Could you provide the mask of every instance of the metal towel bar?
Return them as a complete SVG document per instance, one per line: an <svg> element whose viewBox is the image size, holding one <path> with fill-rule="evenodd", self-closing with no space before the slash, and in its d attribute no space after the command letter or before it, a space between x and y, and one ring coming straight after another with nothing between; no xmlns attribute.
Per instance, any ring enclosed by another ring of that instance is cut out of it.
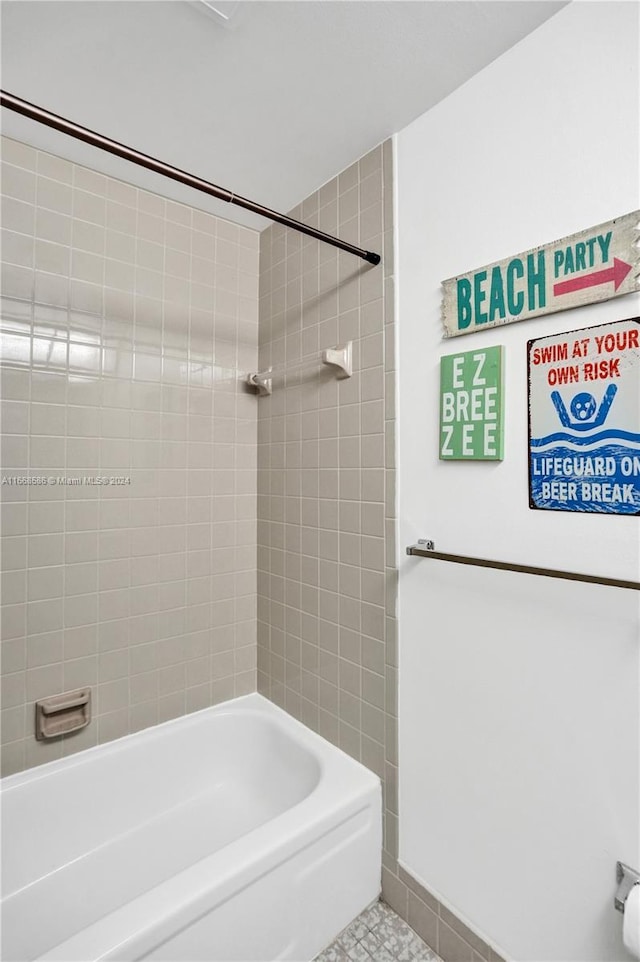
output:
<svg viewBox="0 0 640 962"><path fill-rule="evenodd" d="M640 590L640 582L578 573L554 569L537 567L446 553L436 551L434 542L426 539L419 539L417 543L406 548L406 553L410 556L421 557L467 565L491 568L543 576L567 580L624 588L634 590Z"/></svg>

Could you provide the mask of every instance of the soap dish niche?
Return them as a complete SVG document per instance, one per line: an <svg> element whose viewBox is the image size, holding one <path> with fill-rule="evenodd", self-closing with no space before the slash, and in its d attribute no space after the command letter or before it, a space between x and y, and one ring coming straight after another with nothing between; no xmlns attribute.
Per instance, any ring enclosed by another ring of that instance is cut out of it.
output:
<svg viewBox="0 0 640 962"><path fill-rule="evenodd" d="M91 688L85 688L44 698L36 702L36 714L35 727L37 740L47 740L70 734L80 730L88 725L91 719Z"/></svg>

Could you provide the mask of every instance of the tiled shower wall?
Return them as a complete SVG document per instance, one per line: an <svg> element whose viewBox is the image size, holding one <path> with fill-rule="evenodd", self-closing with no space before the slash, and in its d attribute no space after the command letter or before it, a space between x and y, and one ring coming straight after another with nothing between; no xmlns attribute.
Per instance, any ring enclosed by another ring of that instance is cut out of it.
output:
<svg viewBox="0 0 640 962"><path fill-rule="evenodd" d="M4 775L256 689L256 399L243 388L240 375L257 366L259 234L4 138L3 142L2 353L2 704L3 771ZM34 739L34 703L38 698L85 686L94 688L94 721L81 733L45 745ZM96 484L91 478L123 478L119 484Z"/></svg>
<svg viewBox="0 0 640 962"><path fill-rule="evenodd" d="M376 268L357 258L274 225L261 233L260 312L260 369L286 365L287 375L273 378L273 395L259 399L258 434L258 690L377 773L383 779L385 808L384 831L385 862L394 866L397 849L396 667L394 523L394 342L391 142L379 146L307 199L291 215L358 245L385 255ZM353 345L353 377L341 381L318 363L319 351L350 341Z"/></svg>

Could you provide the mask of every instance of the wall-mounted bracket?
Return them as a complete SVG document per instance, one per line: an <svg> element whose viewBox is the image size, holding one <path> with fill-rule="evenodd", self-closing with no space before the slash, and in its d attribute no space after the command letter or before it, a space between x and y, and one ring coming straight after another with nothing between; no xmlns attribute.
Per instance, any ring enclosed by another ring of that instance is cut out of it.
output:
<svg viewBox="0 0 640 962"><path fill-rule="evenodd" d="M265 373L267 374L270 372L260 373L256 373L247 374L246 382L257 391L258 396L266 396L271 395L273 390L271 377L265 377Z"/></svg>
<svg viewBox="0 0 640 962"><path fill-rule="evenodd" d="M86 688L49 697L36 702L36 740L45 740L69 734L87 726L91 719L91 688Z"/></svg>
<svg viewBox="0 0 640 962"><path fill-rule="evenodd" d="M614 906L619 912L624 912L625 904L628 897L631 891L635 885L640 883L640 873L626 865L618 861L616 864L616 871L618 886L614 899Z"/></svg>
<svg viewBox="0 0 640 962"><path fill-rule="evenodd" d="M412 556L416 554L416 548L422 551L435 551L435 543L433 540L423 539L418 539L415 545L407 546L406 551L407 555Z"/></svg>
<svg viewBox="0 0 640 962"><path fill-rule="evenodd" d="M350 341L343 345L339 345L334 348L323 350L321 357L322 363L336 368L336 377L339 379L347 378L352 376L352 342Z"/></svg>

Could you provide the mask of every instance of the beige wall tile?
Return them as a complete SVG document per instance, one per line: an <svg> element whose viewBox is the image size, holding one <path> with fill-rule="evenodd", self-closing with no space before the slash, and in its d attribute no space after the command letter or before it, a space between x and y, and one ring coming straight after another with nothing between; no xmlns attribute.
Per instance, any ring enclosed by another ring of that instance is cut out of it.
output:
<svg viewBox="0 0 640 962"><path fill-rule="evenodd" d="M384 574L392 563L394 530L385 526L385 504L392 505L394 489L385 441L385 420L394 414L386 396L394 391L393 377L385 378L385 327L393 331L393 301L383 296L392 272L364 267L354 258L307 239L299 242L276 224L261 233L260 318L260 367L294 361L340 341L353 340L355 376L342 382L312 371L304 377L275 382L273 396L259 400L258 431L258 652L259 684L267 695L382 776L392 780L384 794L392 805L385 817L386 858L394 870L383 878L383 892L406 919L408 907L407 888L395 877L397 838L396 768L384 759L396 760L395 698L386 690L397 682L386 654L396 638L384 611L396 587ZM300 215L358 244L365 235L381 251L383 231L392 229L392 206L384 203L383 151L381 146L302 203Z"/></svg>
<svg viewBox="0 0 640 962"><path fill-rule="evenodd" d="M11 751L3 761L3 773L61 756L62 744L41 750L19 724L28 698L83 684L96 685L95 721L86 733L63 740L65 754L256 688L255 547L255 530L256 458L248 452L255 443L257 400L242 390L239 365L257 369L258 234L4 138L3 294L13 298L3 323L3 399L5 468L78 478L80 483L8 492L2 549L4 578L3 657ZM210 686L209 637L217 624L232 632L216 663L216 687ZM218 518L216 545L229 545L224 568L217 574L211 564L211 523ZM236 598L247 618L241 646L234 652ZM95 486L82 479L108 475L130 479L124 486ZM215 283L227 323L214 324ZM224 364L226 382L213 379L213 357ZM213 438L226 446L213 457ZM31 326L34 285L36 299L33 335ZM248 449L236 458L237 443Z"/></svg>

